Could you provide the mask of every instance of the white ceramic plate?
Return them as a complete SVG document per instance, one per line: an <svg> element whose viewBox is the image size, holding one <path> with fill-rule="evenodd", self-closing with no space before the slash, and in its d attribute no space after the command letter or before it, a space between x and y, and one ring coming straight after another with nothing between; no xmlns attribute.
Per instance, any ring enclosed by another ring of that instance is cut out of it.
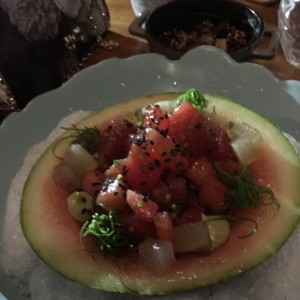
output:
<svg viewBox="0 0 300 300"><path fill-rule="evenodd" d="M193 49L177 61L170 61L164 57L156 54L146 54L124 59L110 59L81 72L61 88L42 95L33 100L24 111L10 115L0 128L0 230L0 241L3 241L3 225L8 204L7 197L11 181L22 165L27 152L30 147L45 139L62 118L77 110L98 110L106 106L134 97L162 92L183 91L192 87L204 92L219 94L235 100L266 116L289 134L300 141L300 83L296 81L282 81L273 76L268 70L258 65L249 63L236 63L224 52L216 48L206 46ZM299 233L296 232L284 249L262 265L228 282L206 289L165 297L170 299L295 299L300 278L299 263L293 267L286 259L294 256L296 250L300 251ZM0 290L9 299L26 299L30 290L32 299L96 299L139 299L144 297L109 294L92 290L65 280L41 263L35 263L24 276L18 288L16 278L8 277L0 264ZM38 277L40 290L32 285ZM17 259L12 261L16 266L21 262ZM54 296L48 296L49 289L53 291ZM298 100L289 94L298 95ZM16 223L16 229L21 226Z"/></svg>

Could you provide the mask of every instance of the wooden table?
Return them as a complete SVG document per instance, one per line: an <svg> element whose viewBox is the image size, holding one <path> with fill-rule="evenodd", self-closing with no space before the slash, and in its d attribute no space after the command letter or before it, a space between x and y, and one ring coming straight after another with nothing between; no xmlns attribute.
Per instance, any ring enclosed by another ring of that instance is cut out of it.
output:
<svg viewBox="0 0 300 300"><path fill-rule="evenodd" d="M119 43L119 48L111 51L106 51L98 47L86 63L85 66L89 66L108 58L113 57L126 58L137 54L149 52L148 45L146 41L131 35L128 31L129 26L135 17L131 7L130 0L105 0L109 9L111 18L111 25L110 30L106 36L107 40L111 39ZM283 55L281 48L279 47L276 52L274 57L269 60L254 60L253 62L264 66L271 70L275 75L281 79L291 79L300 80L300 69L297 69L287 63ZM261 15L265 22L265 26L269 26L277 28L278 19L277 18L278 4L267 6L261 5L247 1L239 1L251 7Z"/></svg>

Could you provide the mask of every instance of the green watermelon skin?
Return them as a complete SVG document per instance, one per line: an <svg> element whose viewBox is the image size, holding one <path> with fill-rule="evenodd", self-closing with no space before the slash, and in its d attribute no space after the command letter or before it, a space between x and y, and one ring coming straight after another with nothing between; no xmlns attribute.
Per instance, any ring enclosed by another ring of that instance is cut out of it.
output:
<svg viewBox="0 0 300 300"><path fill-rule="evenodd" d="M257 160L251 167L254 174L265 184L271 187L275 193L281 207L278 211L271 207L261 207L245 211L243 216L255 219L258 225L258 231L247 239L238 238L250 230L252 225L246 222L239 222L232 225L230 238L222 247L208 254L197 254L181 255L174 266L167 272L159 276L150 272L140 263L135 253L127 253L119 258L110 258L100 252L93 255L82 247L80 239L80 224L72 220L67 210L66 199L67 194L54 183L52 177L53 170L58 161L53 155L52 150L53 144L44 152L35 165L24 187L21 205L21 223L25 237L35 252L52 268L69 279L97 289L118 292L133 292L143 294L163 294L189 290L210 285L237 275L259 264L277 251L287 240L299 222L300 212L300 159L294 148L279 129L263 117L238 104L227 99L211 95L205 95L209 102L209 108L212 112L215 107L220 122L234 121L243 121L251 125L259 130L264 140L264 145ZM111 119L117 115L130 113L150 102L168 99L174 99L177 95L172 93L158 95L131 100L103 110L94 114L80 122L88 127ZM93 240L84 239L84 244L87 249L92 246Z"/></svg>

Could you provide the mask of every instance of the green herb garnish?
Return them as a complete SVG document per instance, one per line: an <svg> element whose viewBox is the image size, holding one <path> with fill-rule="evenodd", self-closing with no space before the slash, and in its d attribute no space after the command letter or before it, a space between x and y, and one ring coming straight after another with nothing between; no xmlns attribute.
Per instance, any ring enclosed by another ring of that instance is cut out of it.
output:
<svg viewBox="0 0 300 300"><path fill-rule="evenodd" d="M241 236L239 236L239 239L245 239L251 236L257 232L258 224L254 219L244 217L240 216L234 218L232 217L231 216L231 220L238 221L249 222L253 224L253 226L252 230L245 234Z"/></svg>
<svg viewBox="0 0 300 300"><path fill-rule="evenodd" d="M113 166L117 168L118 167L120 166L120 162L117 160L113 160Z"/></svg>
<svg viewBox="0 0 300 300"><path fill-rule="evenodd" d="M122 225L118 222L117 217L117 213L112 210L108 210L107 214L105 213L100 214L96 213L93 215L92 220L87 222L83 224L82 228L81 233L83 237L90 235L93 236L100 248L104 251L114 256L119 256L124 248L128 246L129 242L128 235L123 229Z"/></svg>
<svg viewBox="0 0 300 300"><path fill-rule="evenodd" d="M208 103L208 102L204 96L195 89L190 89L176 99L176 104L179 105L184 102L190 102L194 108L200 111L207 107Z"/></svg>
<svg viewBox="0 0 300 300"><path fill-rule="evenodd" d="M229 189L227 196L229 199L229 205L231 209L237 210L241 210L263 204L274 204L279 210L280 205L273 192L270 188L260 185L256 184L252 176L249 171L246 167L240 172L233 176L230 175L223 170L215 162L214 165L218 176L226 185ZM265 202L263 195L266 194L269 196L270 202Z"/></svg>
<svg viewBox="0 0 300 300"><path fill-rule="evenodd" d="M71 131L70 135L68 135L58 140L54 145L52 149L53 155L59 159L64 159L56 154L56 149L59 144L64 140L69 139L73 139L72 142L74 144L79 144L87 151L91 154L95 152L98 139L100 135L100 130L96 127L88 127L84 126L83 128L79 128L74 125L73 124L71 128L61 127L61 128L68 131Z"/></svg>
<svg viewBox="0 0 300 300"><path fill-rule="evenodd" d="M83 128L78 128L74 125L72 125L72 128L63 128L67 130L71 130L75 131L73 135L74 139L72 143L76 144L80 144L84 149L90 153L94 153L96 144L100 135L100 131L99 130L96 126L94 127L88 127L84 126Z"/></svg>

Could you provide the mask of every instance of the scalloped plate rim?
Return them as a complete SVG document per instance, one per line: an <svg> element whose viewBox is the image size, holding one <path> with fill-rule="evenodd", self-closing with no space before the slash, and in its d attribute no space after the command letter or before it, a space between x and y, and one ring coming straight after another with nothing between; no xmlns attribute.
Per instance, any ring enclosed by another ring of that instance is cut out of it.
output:
<svg viewBox="0 0 300 300"><path fill-rule="evenodd" d="M299 81L283 81L279 79L263 66L252 63L237 63L225 52L214 47L206 46L201 46L186 53L180 60L172 61L161 55L153 53L141 54L126 58L113 58L105 60L78 73L61 87L38 96L30 102L23 111L10 114L0 127L0 139L2 143L0 150L0 163L1 167L0 188L2 192L0 197L0 220L2 224L8 190L12 178L22 165L23 159L31 146L46 138L47 134L55 127L59 120L73 111L80 109L81 102L83 110L95 110L110 104L99 99L109 95L114 102L145 95L162 92L179 91L192 87L198 88L204 92L217 93L226 97L232 98L252 108L259 106L259 112L266 114L268 106L251 97L260 94L263 99L270 94L266 89L273 89L276 101L267 103L274 108L269 117L276 122L291 123L284 130L293 135L299 123L297 115L300 111L300 104L292 96L287 93L290 85L295 84L299 85ZM90 92L89 102L85 99L75 99L83 94L80 88ZM134 86L133 82L136 78L149 80L142 85ZM0 282L7 280L0 269ZM58 108L52 105L61 101L62 105ZM100 79L105 79L105 85L98 84ZM51 118L44 117L42 113L46 111ZM16 296L17 291L12 287L10 291ZM130 75L123 73L126 71L133 71ZM24 144L20 143L22 136L25 140ZM100 91L96 96L93 91ZM244 89L247 93L242 97ZM113 86L113 90L106 90ZM54 98L53 102L48 101ZM229 74L234 78L229 78ZM262 109L262 105L267 107Z"/></svg>

